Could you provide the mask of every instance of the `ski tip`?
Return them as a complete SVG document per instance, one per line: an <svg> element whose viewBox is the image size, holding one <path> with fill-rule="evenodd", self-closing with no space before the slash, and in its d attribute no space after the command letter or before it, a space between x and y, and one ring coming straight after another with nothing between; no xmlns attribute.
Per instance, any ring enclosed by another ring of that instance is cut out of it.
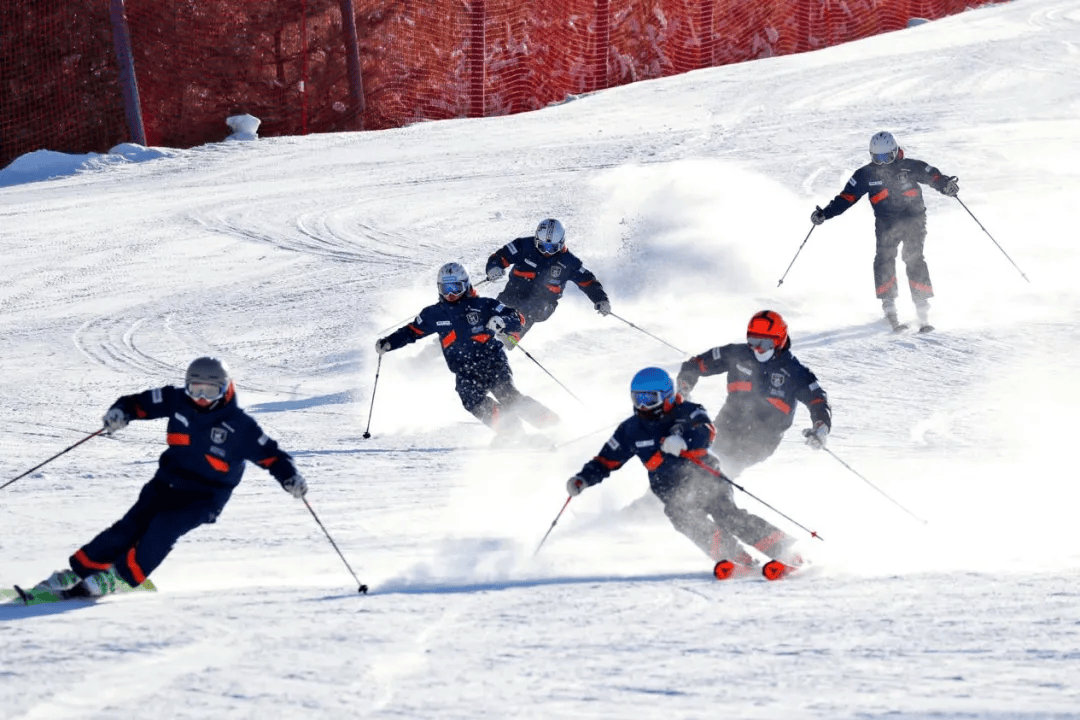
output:
<svg viewBox="0 0 1080 720"><path fill-rule="evenodd" d="M714 577L718 580L724 580L746 576L752 574L753 567L745 564L724 559L716 563L713 572Z"/></svg>
<svg viewBox="0 0 1080 720"><path fill-rule="evenodd" d="M735 564L728 560L721 560L715 564L713 572L714 577L718 580L722 580L729 579L735 571Z"/></svg>
<svg viewBox="0 0 1080 720"><path fill-rule="evenodd" d="M778 560L771 560L763 566L762 571L763 576L768 580L773 581L779 580L787 576L798 569L794 566L788 565Z"/></svg>

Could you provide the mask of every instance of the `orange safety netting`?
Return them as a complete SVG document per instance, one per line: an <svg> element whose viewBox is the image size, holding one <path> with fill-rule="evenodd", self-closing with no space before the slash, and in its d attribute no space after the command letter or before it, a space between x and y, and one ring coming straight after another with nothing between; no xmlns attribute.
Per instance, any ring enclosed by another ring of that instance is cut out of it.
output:
<svg viewBox="0 0 1080 720"><path fill-rule="evenodd" d="M260 135L270 136L395 127L422 120L502 115L537 109L572 95L702 68L812 50L904 27L912 17L934 19L994 0L531 0L277 0L65 0L4 0L0 12L0 74L6 87L0 95L0 167L28 151L43 148L71 152L103 151L133 137L125 113L121 66L114 44L125 12L145 136L149 145L187 147L222 139L229 133L226 116L246 112L261 119ZM353 26L343 13L352 8Z"/></svg>

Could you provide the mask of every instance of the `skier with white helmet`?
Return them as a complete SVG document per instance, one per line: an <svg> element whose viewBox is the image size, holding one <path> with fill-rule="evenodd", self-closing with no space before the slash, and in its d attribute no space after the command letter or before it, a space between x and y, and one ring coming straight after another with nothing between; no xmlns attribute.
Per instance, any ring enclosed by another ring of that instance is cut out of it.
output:
<svg viewBox="0 0 1080 720"><path fill-rule="evenodd" d="M958 179L944 174L934 166L913 158L907 158L891 133L882 130L871 137L869 148L872 162L856 170L843 189L825 208L817 207L810 217L815 226L842 213L868 193L875 217L876 253L873 266L876 295L881 301L885 316L895 331L907 327L899 321L895 300L898 294L896 271L896 258L901 244L910 293L916 308L920 330L925 332L933 329L929 321L929 300L934 294L924 254L924 244L926 236L926 209L919 184L926 184L947 196L954 197L959 193Z"/></svg>
<svg viewBox="0 0 1080 720"><path fill-rule="evenodd" d="M705 408L676 394L672 378L662 368L648 367L638 372L629 384L634 415L622 422L596 456L566 482L568 492L572 497L602 481L636 455L648 471L650 490L663 504L665 514L675 528L715 561L724 561L729 565L722 576L718 563L717 578L748 571L756 563L742 544L753 547L788 565L799 565L803 561L794 549L795 539L761 518L735 506L732 484L721 478L721 467L709 450L716 433Z"/></svg>
<svg viewBox="0 0 1080 720"><path fill-rule="evenodd" d="M486 264L487 279L493 282L499 280L509 271L508 283L496 299L521 311L525 322L522 333L527 332L534 324L548 319L554 312L567 284L571 282L577 285L594 304L594 310L605 316L612 310L607 294L592 272L584 267L581 260L568 250L565 243L565 230L560 220L549 218L539 222L534 235L515 239L492 254Z"/></svg>
<svg viewBox="0 0 1080 720"><path fill-rule="evenodd" d="M103 417L103 429L110 437L132 421L168 418L166 433L168 447L160 456L157 470L126 515L70 556L70 570L57 571L30 592L44 591L69 597L94 597L117 591L123 583L133 587L142 584L171 551L176 540L202 524L214 523L242 478L246 460L265 468L294 498L304 498L308 485L294 465L291 456L280 448L237 403L234 385L225 362L213 357L199 357L188 366L184 387L166 386L118 398Z"/></svg>
<svg viewBox="0 0 1080 720"><path fill-rule="evenodd" d="M375 342L378 355L403 347L431 334L439 335L444 358L449 369L456 377L456 389L464 408L507 440L521 435L521 419L538 428L552 427L560 419L550 410L534 399L519 392L514 385L504 346L520 337L523 321L519 312L495 299L478 296L464 268L454 261L440 267L437 278L438 302L423 309L412 322Z"/></svg>

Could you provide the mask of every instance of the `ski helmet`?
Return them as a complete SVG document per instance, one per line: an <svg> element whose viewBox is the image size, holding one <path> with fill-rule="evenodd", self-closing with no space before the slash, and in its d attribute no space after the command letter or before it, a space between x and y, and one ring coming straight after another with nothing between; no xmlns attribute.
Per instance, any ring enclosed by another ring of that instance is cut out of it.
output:
<svg viewBox="0 0 1080 720"><path fill-rule="evenodd" d="M869 145L869 152L874 164L888 164L896 160L899 150L898 144L892 134L886 131L881 131L872 136Z"/></svg>
<svg viewBox="0 0 1080 720"><path fill-rule="evenodd" d="M560 220L549 218L540 222L535 233L535 240L538 251L545 256L551 256L565 249L565 232Z"/></svg>
<svg viewBox="0 0 1080 720"><path fill-rule="evenodd" d="M455 262L450 262L443 265L438 272L437 286L440 297L449 302L455 302L467 294L472 287L466 270L459 264Z"/></svg>
<svg viewBox="0 0 1080 720"><path fill-rule="evenodd" d="M205 356L194 360L188 367L185 380L185 393L200 406L208 407L228 394L232 393L232 381L227 367L223 361L217 358Z"/></svg>
<svg viewBox="0 0 1080 720"><path fill-rule="evenodd" d="M773 311L765 310L754 315L749 322L747 330L747 342L755 354L755 358L760 362L765 362L772 358L775 352L784 350L789 342L787 325L781 316Z"/></svg>
<svg viewBox="0 0 1080 720"><path fill-rule="evenodd" d="M675 393L673 381L665 370L655 367L648 367L638 372L633 378L630 385L631 397L635 413L642 418L657 418L665 411L670 409L675 399Z"/></svg>

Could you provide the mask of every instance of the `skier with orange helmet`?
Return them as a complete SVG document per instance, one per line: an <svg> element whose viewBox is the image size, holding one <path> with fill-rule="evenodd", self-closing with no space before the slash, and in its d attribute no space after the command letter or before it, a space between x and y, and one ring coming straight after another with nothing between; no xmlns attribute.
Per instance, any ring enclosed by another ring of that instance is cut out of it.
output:
<svg viewBox="0 0 1080 720"><path fill-rule="evenodd" d="M728 373L727 398L715 420L717 439L713 449L720 455L722 470L731 477L737 477L745 469L768 458L777 448L784 434L793 423L797 401L809 408L812 426L804 431L807 444L816 449L824 448L831 426L831 410L825 393L814 374L792 354L787 325L778 312L765 310L755 314L748 323L746 342L715 347L684 362L677 377L678 392L687 399L700 377Z"/></svg>

